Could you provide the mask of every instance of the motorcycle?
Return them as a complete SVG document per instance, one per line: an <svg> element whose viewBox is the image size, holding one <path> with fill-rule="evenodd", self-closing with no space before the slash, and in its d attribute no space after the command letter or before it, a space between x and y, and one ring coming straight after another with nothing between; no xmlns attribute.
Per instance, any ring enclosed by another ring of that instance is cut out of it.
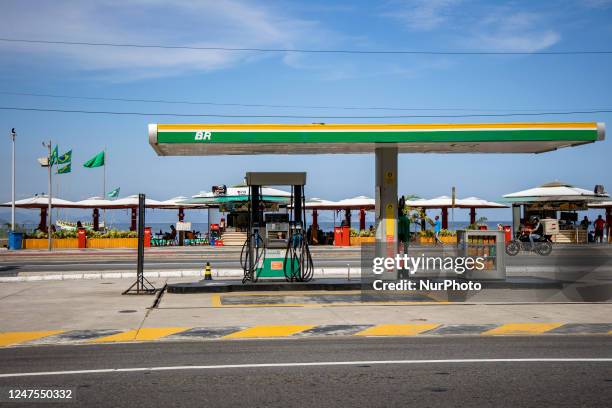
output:
<svg viewBox="0 0 612 408"><path fill-rule="evenodd" d="M521 250L525 252L530 252L532 251L542 256L548 256L552 251L552 243L550 235L542 235L539 239L535 239L533 247L529 239L529 233L525 231L516 233L516 238L507 243L505 248L506 252L509 256L516 256Z"/></svg>

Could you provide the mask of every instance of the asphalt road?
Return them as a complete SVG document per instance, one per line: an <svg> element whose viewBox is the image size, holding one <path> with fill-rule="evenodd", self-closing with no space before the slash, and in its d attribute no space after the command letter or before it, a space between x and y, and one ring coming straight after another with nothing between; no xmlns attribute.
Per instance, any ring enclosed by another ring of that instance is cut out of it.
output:
<svg viewBox="0 0 612 408"><path fill-rule="evenodd" d="M38 347L0 349L0 390L6 394L8 388L69 388L74 390L78 404L69 403L65 406L153 407L190 406L286 407L297 406L319 407L468 406L569 406L608 407L612 396L612 337L553 336L490 338L461 337L427 338L351 338L284 340L229 341ZM36 376L30 373L54 372Z"/></svg>
<svg viewBox="0 0 612 408"><path fill-rule="evenodd" d="M0 276L15 276L22 273L51 272L78 272L125 271L134 270L136 265L136 255L134 251L124 251L117 253L97 251L76 254L46 253L27 254L23 253L18 256L6 253L0 255ZM145 256L145 270L174 270L201 269L208 260L214 268L239 269L240 248L227 248L220 249L205 248L183 251L171 248L147 252ZM582 267L586 272L603 267L612 269L612 247L607 245L599 247L593 246L589 247L581 246L576 247L556 248L550 256L541 256L533 254L520 254L514 257L506 257L507 265L513 267L532 267L545 266ZM314 248L313 255L316 267L328 268L352 266L360 267L360 251L353 249L326 249ZM424 252L428 254L433 250L427 247L413 248L417 256Z"/></svg>

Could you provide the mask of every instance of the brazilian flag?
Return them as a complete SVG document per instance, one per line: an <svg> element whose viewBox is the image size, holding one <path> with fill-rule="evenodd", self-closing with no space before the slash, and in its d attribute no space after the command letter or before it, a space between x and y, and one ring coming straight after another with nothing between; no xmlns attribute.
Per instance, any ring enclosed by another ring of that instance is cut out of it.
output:
<svg viewBox="0 0 612 408"><path fill-rule="evenodd" d="M119 187L107 193L107 197L110 198L117 198L119 194L120 189Z"/></svg>
<svg viewBox="0 0 612 408"><path fill-rule="evenodd" d="M69 151L65 153L57 158L57 164L64 164L69 163L71 162L72 150L69 150Z"/></svg>
<svg viewBox="0 0 612 408"><path fill-rule="evenodd" d="M57 168L57 174L66 174L71 172L71 163L69 163L65 165Z"/></svg>
<svg viewBox="0 0 612 408"><path fill-rule="evenodd" d="M105 162L105 151L102 151L92 158L84 163L83 166L87 168L92 168L104 166Z"/></svg>
<svg viewBox="0 0 612 408"><path fill-rule="evenodd" d="M58 146L56 145L52 151L49 160L49 167L58 163Z"/></svg>

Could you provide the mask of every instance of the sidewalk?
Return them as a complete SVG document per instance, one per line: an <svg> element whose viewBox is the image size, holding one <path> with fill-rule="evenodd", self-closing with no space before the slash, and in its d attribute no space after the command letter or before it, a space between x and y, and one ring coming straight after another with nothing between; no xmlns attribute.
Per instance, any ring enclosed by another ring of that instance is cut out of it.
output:
<svg viewBox="0 0 612 408"><path fill-rule="evenodd" d="M205 294L183 295L164 293L157 308L152 308L156 296L122 296L121 292L127 288L132 281L123 280L98 280L10 283L0 285L0 308L2 315L0 326L0 345L29 344L70 341L85 342L117 335L115 339L99 341L132 341L188 338L193 340L216 338L277 337L307 335L432 335L455 334L473 335L560 334L612 333L612 303L538 303L538 296L529 296L517 305L515 296L509 297L502 292L488 299L471 299L466 303L447 303L443 300L425 298L418 301L362 303L355 299L359 292L347 293L348 298L329 297L330 293L290 293L282 292L249 294ZM157 279L152 282L158 287L164 286L167 280Z"/></svg>

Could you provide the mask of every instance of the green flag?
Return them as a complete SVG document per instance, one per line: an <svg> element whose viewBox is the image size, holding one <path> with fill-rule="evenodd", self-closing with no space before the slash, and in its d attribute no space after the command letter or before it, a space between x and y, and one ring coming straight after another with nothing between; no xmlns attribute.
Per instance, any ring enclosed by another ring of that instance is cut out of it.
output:
<svg viewBox="0 0 612 408"><path fill-rule="evenodd" d="M117 188L107 193L107 197L110 198L117 198L119 194L120 188Z"/></svg>
<svg viewBox="0 0 612 408"><path fill-rule="evenodd" d="M53 150L52 149L51 155L49 159L49 165L51 166L55 164L57 164L58 158L58 147L57 144Z"/></svg>
<svg viewBox="0 0 612 408"><path fill-rule="evenodd" d="M69 150L69 151L65 153L57 158L57 164L64 164L69 163L71 162L72 150Z"/></svg>
<svg viewBox="0 0 612 408"><path fill-rule="evenodd" d="M69 163L65 165L57 168L57 174L66 174L71 172L71 163Z"/></svg>
<svg viewBox="0 0 612 408"><path fill-rule="evenodd" d="M84 167L89 168L93 168L97 167L104 166L105 162L105 152L103 151L84 163Z"/></svg>

